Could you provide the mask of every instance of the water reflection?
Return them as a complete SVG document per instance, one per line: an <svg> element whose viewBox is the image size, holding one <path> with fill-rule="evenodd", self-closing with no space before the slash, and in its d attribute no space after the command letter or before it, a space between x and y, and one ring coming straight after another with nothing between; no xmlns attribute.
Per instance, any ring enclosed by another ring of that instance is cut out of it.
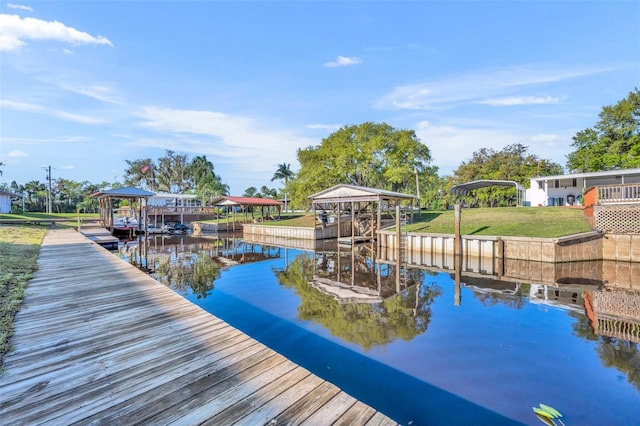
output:
<svg viewBox="0 0 640 426"><path fill-rule="evenodd" d="M473 297L485 306L500 304L510 308L521 309L528 303L550 306L566 310L568 315L576 321L571 325L575 336L597 343L596 352L604 366L616 369L625 375L629 383L640 392L640 289L628 288L625 282L621 288L619 282L603 284L597 284L600 280L578 278L572 283L567 282L553 286L463 275L461 284L473 292ZM606 271L607 269L620 271L627 267L633 270L638 265L630 264L599 265ZM565 269L559 266L558 270L592 270L594 265L565 265ZM597 265L603 262L591 262Z"/></svg>
<svg viewBox="0 0 640 426"><path fill-rule="evenodd" d="M151 275L158 281L183 294L190 292L194 294L199 298L205 298L214 287L214 282L220 275L222 268L240 264L280 258L283 249L279 247L272 247L243 241L239 236L211 237L199 237L171 235L158 235L147 238L141 236L136 240L124 242L119 248L118 254L125 259Z"/></svg>
<svg viewBox="0 0 640 426"><path fill-rule="evenodd" d="M303 251L228 237L157 236L121 247L120 255L147 270L159 281L182 293L192 293L201 300L211 295L224 270L238 264L271 261L270 270L279 285L294 292L300 300L296 307L297 320L317 323L334 336L369 351L376 347L383 348L396 340L410 341L421 335L429 334L428 329L433 320L433 308L437 299L444 293L443 282L435 278L443 271L450 273L455 284L453 300L446 301L463 309L473 301L484 307L504 307L515 310L523 310L531 304L546 308L561 308L573 321L571 327L575 336L592 343L603 366L618 370L636 390L640 391L640 282L640 265L620 262L580 262L564 264L503 260L497 269L486 265L496 265L495 259L478 261L465 259L461 271L448 268L448 258L412 254L403 258L394 258L393 253L377 252L374 244L358 245L352 249L330 245L320 249Z"/></svg>
<svg viewBox="0 0 640 426"><path fill-rule="evenodd" d="M303 253L295 257L285 270L276 272L279 284L294 289L301 301L298 310L298 319L320 324L332 334L344 340L358 345L367 351L374 346L383 346L397 339L408 341L426 331L431 318L430 305L443 291L435 282L422 283L428 272L417 270L403 271L401 280L397 279L398 265L383 264L377 266L375 262L375 252L369 244L348 251L316 252L312 258Z"/></svg>

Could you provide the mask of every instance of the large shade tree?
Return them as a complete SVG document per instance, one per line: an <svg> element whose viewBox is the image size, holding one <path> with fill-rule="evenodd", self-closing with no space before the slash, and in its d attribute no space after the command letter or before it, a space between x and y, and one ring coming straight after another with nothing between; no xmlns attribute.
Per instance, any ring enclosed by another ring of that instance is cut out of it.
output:
<svg viewBox="0 0 640 426"><path fill-rule="evenodd" d="M142 186L152 191L174 193L185 193L193 191L204 201L214 196L227 195L229 191L229 186L221 182L221 177L215 174L213 164L204 156L197 156L190 162L186 154L177 154L173 151L166 150L165 155L156 161L149 158L134 160L125 160L128 166L125 170L125 186Z"/></svg>
<svg viewBox="0 0 640 426"><path fill-rule="evenodd" d="M592 172L640 167L640 90L636 88L628 96L612 106L604 106L599 114L599 120L593 128L588 128L578 132L573 138L572 146L576 149L567 156L567 168L573 172Z"/></svg>
<svg viewBox="0 0 640 426"><path fill-rule="evenodd" d="M158 190L163 192L174 193L183 193L194 188L193 181L189 175L188 170L189 162L186 154L176 154L174 151L166 150L165 156L159 158L157 164L157 168L155 172L155 179L157 180Z"/></svg>
<svg viewBox="0 0 640 426"><path fill-rule="evenodd" d="M124 186L143 187L152 191L156 191L157 185L155 179L155 174L156 164L149 158L143 158L145 159L131 160L125 160L127 166L124 172Z"/></svg>
<svg viewBox="0 0 640 426"><path fill-rule="evenodd" d="M413 130L399 130L385 123L375 123L367 122L359 125L351 125L343 127L323 140L320 145L298 150L297 154L300 167L297 177L290 182L291 198L297 206L307 206L309 195L337 184L344 183L404 192L415 193L415 174L433 173L436 169L428 166L431 161L430 149L420 141Z"/></svg>

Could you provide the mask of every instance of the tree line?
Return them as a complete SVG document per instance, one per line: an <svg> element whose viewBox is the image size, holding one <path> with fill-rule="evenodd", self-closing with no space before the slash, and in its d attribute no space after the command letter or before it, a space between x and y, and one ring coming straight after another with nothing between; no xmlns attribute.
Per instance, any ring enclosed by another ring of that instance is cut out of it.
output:
<svg viewBox="0 0 640 426"><path fill-rule="evenodd" d="M413 130L395 128L385 123L366 122L358 125L347 125L328 136L318 145L297 149L297 159L300 166L297 172L292 171L289 164L284 163L277 166L271 181L281 181L285 186L278 190L267 186L246 188L243 196L287 199L294 208L307 208L309 204L308 196L334 185L342 183L372 187L418 195L422 206L431 209L447 209L454 201L448 190L454 185L480 179L513 180L526 187L531 177L563 174L565 170L560 164L529 153L529 147L522 144L511 144L500 150L483 148L475 152L449 176L439 176L437 166L433 165L430 150L416 135ZM142 187L156 192L195 193L204 204L218 196L229 195L229 187L215 171L213 163L203 155L189 159L187 155L168 150L157 161L150 158L125 161L124 182L94 184L57 178L50 189L55 212L95 211L98 207L90 194L99 190L124 186ZM636 88L615 105L603 107L594 126L580 131L572 138L574 151L567 156L566 171L570 173L602 171L640 167L640 91ZM514 188L495 187L476 190L472 196L463 197L466 205L486 207L515 205L517 197ZM32 181L22 186L14 182L0 187L11 192L25 194L25 210L30 211L45 211L48 189L44 183Z"/></svg>

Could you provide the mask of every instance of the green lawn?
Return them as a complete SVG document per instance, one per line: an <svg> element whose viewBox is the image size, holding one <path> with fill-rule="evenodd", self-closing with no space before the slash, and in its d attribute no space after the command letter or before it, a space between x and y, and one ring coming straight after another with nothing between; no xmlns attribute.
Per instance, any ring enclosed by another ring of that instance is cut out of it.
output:
<svg viewBox="0 0 640 426"><path fill-rule="evenodd" d="M0 226L0 367L4 354L10 350L9 339L13 333L13 319L20 307L26 286L37 266L36 262L43 237L46 232L46 228L27 226Z"/></svg>
<svg viewBox="0 0 640 426"><path fill-rule="evenodd" d="M77 213L50 213L32 212L34 213L12 214L0 214L0 219L77 219L78 215ZM80 219L99 219L99 214L97 213L80 213Z"/></svg>
<svg viewBox="0 0 640 426"><path fill-rule="evenodd" d="M486 208L462 209L461 216L461 234L466 235L513 236L552 238L586 232L591 230L589 223L582 210L563 207L506 207L504 208ZM449 234L454 234L454 211L443 211L423 212L421 219L407 226L408 232L415 232Z"/></svg>
<svg viewBox="0 0 640 426"><path fill-rule="evenodd" d="M552 238L590 231L590 225L581 210L563 207L546 207L542 208L528 207L508 207L504 208L479 208L462 210L461 231L463 235L514 236ZM436 211L422 212L420 218L414 217L414 222L406 226L409 232L448 234L454 234L454 213L452 209L447 211ZM313 217L308 214L292 218L260 223L271 226L283 226L312 227L314 223Z"/></svg>

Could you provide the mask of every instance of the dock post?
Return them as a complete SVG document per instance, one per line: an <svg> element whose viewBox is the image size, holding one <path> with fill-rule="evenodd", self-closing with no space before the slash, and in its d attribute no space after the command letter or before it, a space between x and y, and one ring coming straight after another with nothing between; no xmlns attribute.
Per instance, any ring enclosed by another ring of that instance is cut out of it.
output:
<svg viewBox="0 0 640 426"><path fill-rule="evenodd" d="M459 268L461 271L462 263L462 257L463 255L462 250L461 227L461 207L460 203L456 203L454 211L455 228L454 247L454 269L458 270Z"/></svg>

